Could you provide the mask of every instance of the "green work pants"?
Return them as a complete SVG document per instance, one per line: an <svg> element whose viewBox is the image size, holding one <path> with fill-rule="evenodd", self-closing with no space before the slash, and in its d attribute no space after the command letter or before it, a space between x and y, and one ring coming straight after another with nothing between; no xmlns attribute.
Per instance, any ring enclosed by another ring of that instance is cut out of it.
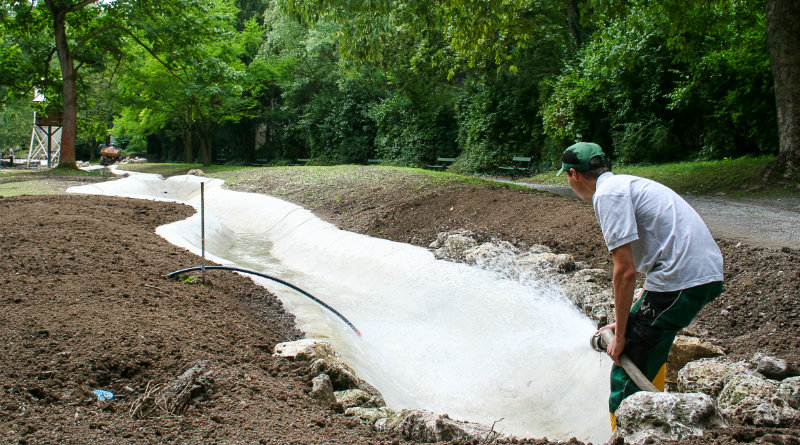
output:
<svg viewBox="0 0 800 445"><path fill-rule="evenodd" d="M689 325L698 312L709 302L714 300L722 292L722 282L714 282L674 292L655 292L647 291L632 305L626 331L626 344L623 353L630 358L649 380L653 381L666 362L675 337L680 330ZM623 369L615 364L611 372L611 394L609 400L609 411L613 414L625 398L640 390Z"/></svg>

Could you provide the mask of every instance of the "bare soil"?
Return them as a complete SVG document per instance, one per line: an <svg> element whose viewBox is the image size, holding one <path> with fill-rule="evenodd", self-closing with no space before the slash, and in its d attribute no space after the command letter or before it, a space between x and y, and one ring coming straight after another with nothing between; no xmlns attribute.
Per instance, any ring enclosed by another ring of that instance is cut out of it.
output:
<svg viewBox="0 0 800 445"><path fill-rule="evenodd" d="M187 206L138 200L89 196L55 195L0 198L0 336L3 342L0 370L0 443L57 444L109 443L334 444L400 443L398 438L390 437L341 414L341 408L321 406L308 397L311 376L305 365L270 357L275 343L303 337L277 299L248 279L224 272L207 272L206 283L166 278L166 273L199 263L199 258L162 240L153 231L159 225L188 217L194 210ZM235 189L274 194L300 204L344 229L426 247L442 230L469 229L485 239L498 238L520 245L543 244L600 268L611 265L590 205L536 191L454 182L431 183L422 188L416 181L390 180L375 182L368 190L343 181L294 187L263 180L236 182ZM778 250L718 238L725 258L726 289L721 297L703 310L692 327L734 357L751 358L757 351L785 359L797 369L800 364L800 250L786 248ZM680 442L695 444L752 443L799 444L799 428L731 427ZM189 368L205 361L208 372L185 411L170 414L153 402L153 394ZM92 392L97 388L115 393L113 401L99 401ZM533 438L526 443L556 443Z"/></svg>

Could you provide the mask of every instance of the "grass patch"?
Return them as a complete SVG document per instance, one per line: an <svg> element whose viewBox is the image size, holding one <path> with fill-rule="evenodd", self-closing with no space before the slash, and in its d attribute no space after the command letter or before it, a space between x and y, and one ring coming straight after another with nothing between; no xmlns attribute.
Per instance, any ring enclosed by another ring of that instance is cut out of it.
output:
<svg viewBox="0 0 800 445"><path fill-rule="evenodd" d="M0 196L7 197L25 195L41 195L65 193L64 189L49 181L43 180L27 180L25 181L17 181L0 183Z"/></svg>
<svg viewBox="0 0 800 445"><path fill-rule="evenodd" d="M207 176L223 179L230 185L244 185L253 191L264 192L271 190L288 192L292 189L315 188L315 194L326 194L318 186L327 184L367 190L377 185L389 185L398 181L415 183L420 190L428 186L442 185L453 181L484 184L493 182L491 178L476 177L408 167L343 165L329 166L289 166L267 167L216 165L204 167L199 164L126 164L120 169L159 174L165 177L187 173L191 169L202 169ZM761 172L772 161L772 157L745 157L736 159L672 163L656 165L622 165L613 167L616 174L629 174L652 179L668 186L680 194L723 195L737 197L785 197L800 198L800 187L796 184L763 184ZM568 186L564 175L556 177L555 171L520 179L521 182Z"/></svg>
<svg viewBox="0 0 800 445"><path fill-rule="evenodd" d="M209 176L214 176L214 174L246 169L255 169L263 167L219 165L204 166L200 164L170 163L145 163L141 164L124 164L117 167L117 170L138 172L145 173L158 174L166 178L168 177L187 174L191 169L199 169Z"/></svg>
<svg viewBox="0 0 800 445"><path fill-rule="evenodd" d="M95 172L87 172L82 170L68 169L47 169L37 170L16 169L12 170L4 170L0 171L0 196L8 197L12 196L27 195L57 194L65 193L64 183L57 180L68 180L75 179L77 184L81 177L102 177L102 174Z"/></svg>

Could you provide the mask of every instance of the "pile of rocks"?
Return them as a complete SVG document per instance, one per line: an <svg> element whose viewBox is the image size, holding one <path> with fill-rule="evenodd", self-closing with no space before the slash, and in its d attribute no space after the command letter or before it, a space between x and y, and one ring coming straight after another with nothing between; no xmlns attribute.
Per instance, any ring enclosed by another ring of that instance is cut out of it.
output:
<svg viewBox="0 0 800 445"><path fill-rule="evenodd" d="M551 288L552 293L562 293L600 327L613 322L613 298L610 284L611 278L605 270L593 268L585 262L575 261L571 255L554 253L545 245L534 245L522 250L506 241L494 240L479 244L472 232L465 230L456 230L439 233L436 240L429 246L436 258L470 264L495 273L502 277Z"/></svg>
<svg viewBox="0 0 800 445"><path fill-rule="evenodd" d="M444 442L456 439L477 440L484 444L502 437L491 428L482 424L453 420L446 415L439 415L426 410L406 410L396 411L387 407L383 398L379 391L358 377L352 369L341 361L340 357L325 340L303 339L297 341L281 343L275 346L274 356L296 361L307 361L312 372L317 375L312 379L312 389L308 395L324 405L339 409L343 409L346 415L358 417L364 423L374 425L377 429L391 433L396 433L405 440L416 442Z"/></svg>
<svg viewBox="0 0 800 445"><path fill-rule="evenodd" d="M614 444L618 437L631 444L656 443L660 440L676 440L691 435L701 435L705 429L734 425L769 427L786 427L800 423L800 379L784 360L756 353L750 361L732 361L724 357L702 359L690 362L678 372L678 393L652 393L640 392L624 400L616 414L617 427L610 442Z"/></svg>

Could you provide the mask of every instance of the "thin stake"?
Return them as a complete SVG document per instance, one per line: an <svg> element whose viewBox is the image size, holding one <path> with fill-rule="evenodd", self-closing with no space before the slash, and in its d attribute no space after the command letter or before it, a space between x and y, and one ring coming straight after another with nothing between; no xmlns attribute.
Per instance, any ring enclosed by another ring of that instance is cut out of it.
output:
<svg viewBox="0 0 800 445"><path fill-rule="evenodd" d="M205 240L204 217L204 182L201 182L201 238L202 261L201 264L202 265L201 272L201 280L204 285L205 283Z"/></svg>

